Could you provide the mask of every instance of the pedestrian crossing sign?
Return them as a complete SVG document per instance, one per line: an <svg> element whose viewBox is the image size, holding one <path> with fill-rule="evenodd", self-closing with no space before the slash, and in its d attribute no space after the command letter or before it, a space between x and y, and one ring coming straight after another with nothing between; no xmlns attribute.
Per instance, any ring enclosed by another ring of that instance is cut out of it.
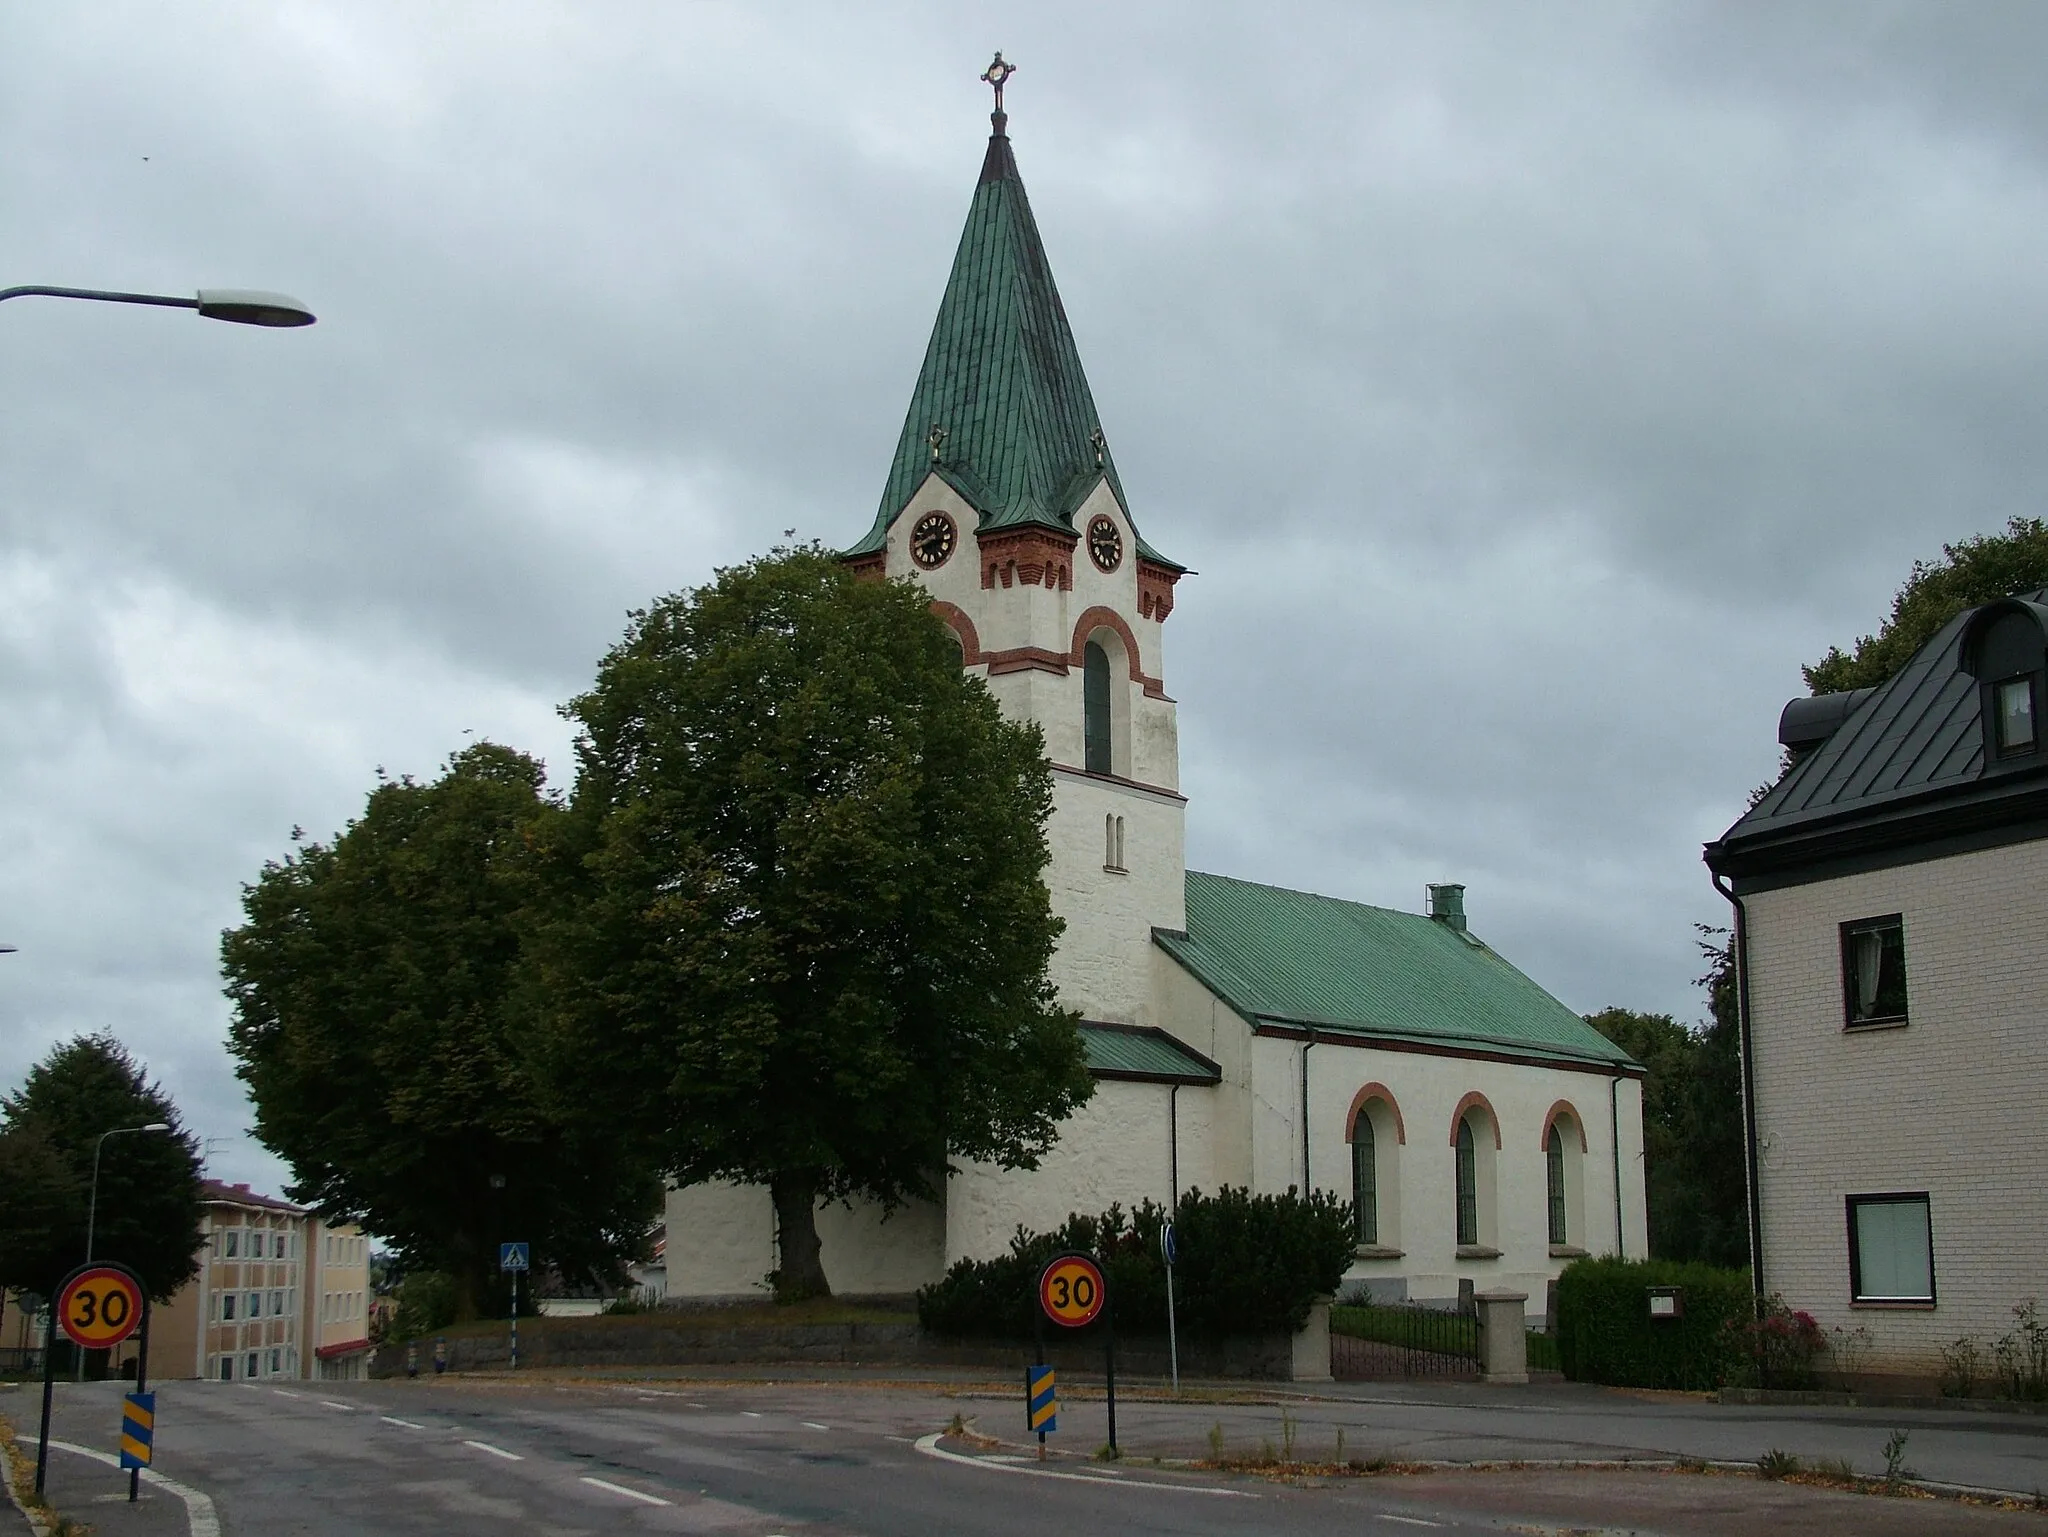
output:
<svg viewBox="0 0 2048 1537"><path fill-rule="evenodd" d="M500 1244L500 1272L520 1272L529 1270L529 1244L524 1242L506 1242Z"/></svg>
<svg viewBox="0 0 2048 1537"><path fill-rule="evenodd" d="M119 1466L123 1469L139 1469L149 1466L153 1457L153 1437L155 1392L126 1394L123 1403L123 1420L120 1438Z"/></svg>

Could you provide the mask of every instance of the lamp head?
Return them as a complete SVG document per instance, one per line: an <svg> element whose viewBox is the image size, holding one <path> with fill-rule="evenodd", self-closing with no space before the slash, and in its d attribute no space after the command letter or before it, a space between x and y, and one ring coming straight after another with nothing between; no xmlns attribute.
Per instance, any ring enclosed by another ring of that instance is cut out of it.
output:
<svg viewBox="0 0 2048 1537"><path fill-rule="evenodd" d="M197 309L201 316L230 322L268 327L300 327L314 324L316 317L303 303L285 295L263 291L224 289L201 289L197 295Z"/></svg>

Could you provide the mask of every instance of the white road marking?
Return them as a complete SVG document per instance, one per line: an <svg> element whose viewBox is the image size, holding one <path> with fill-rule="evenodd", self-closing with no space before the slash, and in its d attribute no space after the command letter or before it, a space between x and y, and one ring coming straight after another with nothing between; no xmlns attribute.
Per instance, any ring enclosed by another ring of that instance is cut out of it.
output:
<svg viewBox="0 0 2048 1537"><path fill-rule="evenodd" d="M410 1429L421 1430L428 1428L423 1425L400 1418L389 1416L379 1416L384 1423Z"/></svg>
<svg viewBox="0 0 2048 1537"><path fill-rule="evenodd" d="M1406 1525L1428 1528L1441 1528L1445 1523L1387 1513L1379 1513L1378 1518L1384 1521Z"/></svg>
<svg viewBox="0 0 2048 1537"><path fill-rule="evenodd" d="M522 1455L514 1453L484 1442L473 1440L466 1440L462 1443L467 1446L496 1456L508 1460L523 1460Z"/></svg>
<svg viewBox="0 0 2048 1537"><path fill-rule="evenodd" d="M181 1499L185 1505L190 1537L221 1537L221 1527L212 1500L205 1493L173 1480L151 1469L143 1469L140 1474L143 1481L162 1488ZM55 1449L83 1456L118 1469L118 1456L53 1439L48 1444ZM33 1438L17 1434L17 1441L31 1444Z"/></svg>
<svg viewBox="0 0 2048 1537"><path fill-rule="evenodd" d="M660 1506L671 1506L673 1502L657 1496L591 1476L582 1476L580 1481L611 1492L650 1504Z"/></svg>
<svg viewBox="0 0 2048 1537"><path fill-rule="evenodd" d="M280 1396L296 1399L304 1397L302 1394L282 1389L272 1389L272 1391Z"/></svg>
<svg viewBox="0 0 2048 1537"><path fill-rule="evenodd" d="M355 1405L328 1400L319 1400L318 1402L327 1407L345 1412L355 1412Z"/></svg>
<svg viewBox="0 0 2048 1537"><path fill-rule="evenodd" d="M818 1431L829 1431L831 1427L827 1425L814 1422L801 1422L805 1427Z"/></svg>
<svg viewBox="0 0 2048 1537"><path fill-rule="evenodd" d="M1079 1481L1103 1484L1109 1482L1091 1474L1061 1471L967 1456L947 1451L937 1445L943 1433L932 1433L915 1441L916 1450L942 1460L991 1471L1068 1481ZM1126 1481L1112 1486L1130 1489L1145 1489L1221 1497L1258 1498L1263 1496L1251 1491L1196 1485L1146 1481Z"/></svg>
<svg viewBox="0 0 2048 1537"><path fill-rule="evenodd" d="M705 1404L692 1402L687 1404L686 1406L693 1409L702 1410L706 1408Z"/></svg>
<svg viewBox="0 0 2048 1537"><path fill-rule="evenodd" d="M740 1411L744 1417L759 1418L763 1417L762 1413L751 1411Z"/></svg>

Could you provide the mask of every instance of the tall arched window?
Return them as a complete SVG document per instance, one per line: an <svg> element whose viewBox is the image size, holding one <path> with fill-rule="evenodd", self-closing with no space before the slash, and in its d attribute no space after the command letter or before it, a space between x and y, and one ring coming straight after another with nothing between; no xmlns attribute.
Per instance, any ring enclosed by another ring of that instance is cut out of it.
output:
<svg viewBox="0 0 2048 1537"><path fill-rule="evenodd" d="M1084 770L1093 773L1112 773L1111 669L1109 655L1099 643L1090 640L1084 648Z"/></svg>
<svg viewBox="0 0 2048 1537"><path fill-rule="evenodd" d="M1455 1149L1456 1167L1456 1242L1462 1246L1473 1246L1479 1244L1477 1158L1470 1116L1459 1119Z"/></svg>
<svg viewBox="0 0 2048 1537"><path fill-rule="evenodd" d="M1371 1118L1362 1111L1355 1118L1352 1136L1352 1163L1356 1243L1364 1245L1379 1244L1376 1149Z"/></svg>
<svg viewBox="0 0 2048 1537"><path fill-rule="evenodd" d="M1546 1157L1548 1204L1548 1242L1552 1245L1566 1245L1569 1241L1567 1214L1566 1179L1564 1141L1558 1126L1554 1121L1546 1139L1545 1153Z"/></svg>

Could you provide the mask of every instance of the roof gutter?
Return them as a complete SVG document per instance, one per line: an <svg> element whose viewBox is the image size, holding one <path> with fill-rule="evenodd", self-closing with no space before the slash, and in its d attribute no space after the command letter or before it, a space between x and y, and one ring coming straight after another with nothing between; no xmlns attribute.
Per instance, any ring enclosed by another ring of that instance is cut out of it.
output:
<svg viewBox="0 0 2048 1537"><path fill-rule="evenodd" d="M1617 1258L1625 1259L1624 1219L1618 1127L1618 1091L1622 1076L1618 1074L1610 1079L1610 1135L1613 1169L1615 1232L1615 1252Z"/></svg>
<svg viewBox="0 0 2048 1537"><path fill-rule="evenodd" d="M1717 871L1710 876L1716 889L1734 908L1733 950L1737 973L1738 1028L1743 1111L1748 1240L1753 1295L1760 1317L1765 1295L1760 1200L1759 1147L1757 1124L1753 1038L1745 906L1743 900Z"/></svg>
<svg viewBox="0 0 2048 1537"><path fill-rule="evenodd" d="M1312 1192L1310 1155L1309 1088L1308 1053L1317 1043L1314 1027L1310 1026L1300 1055L1301 1127L1302 1155L1302 1194L1305 1201Z"/></svg>

